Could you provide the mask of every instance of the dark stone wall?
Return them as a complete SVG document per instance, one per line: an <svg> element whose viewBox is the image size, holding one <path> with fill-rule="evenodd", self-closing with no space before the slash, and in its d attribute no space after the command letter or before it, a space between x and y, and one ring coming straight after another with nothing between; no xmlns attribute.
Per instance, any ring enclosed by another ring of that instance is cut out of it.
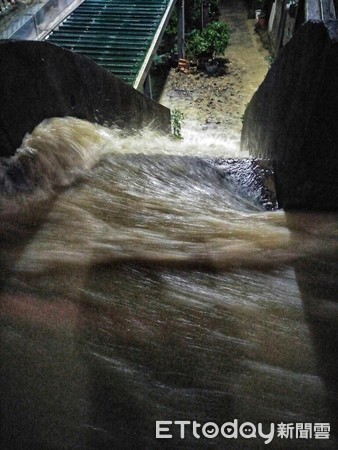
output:
<svg viewBox="0 0 338 450"><path fill-rule="evenodd" d="M320 22L309 22L303 25L283 49L249 104L244 116L241 147L257 157L271 158L274 163L278 201L281 206L286 209L337 210L338 186L337 182L338 140L338 21L333 21L325 25Z"/></svg>
<svg viewBox="0 0 338 450"><path fill-rule="evenodd" d="M72 116L102 124L115 124L133 129L152 123L152 126L166 132L170 131L170 110L154 102L87 58L68 51L47 42L13 41L2 41L0 47L0 156L11 156L20 145L25 134L32 131L44 118Z"/></svg>

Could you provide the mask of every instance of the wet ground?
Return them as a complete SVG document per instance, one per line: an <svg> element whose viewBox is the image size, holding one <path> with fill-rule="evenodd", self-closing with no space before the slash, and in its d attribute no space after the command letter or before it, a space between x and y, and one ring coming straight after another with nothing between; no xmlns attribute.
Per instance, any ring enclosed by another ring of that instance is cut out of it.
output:
<svg viewBox="0 0 338 450"><path fill-rule="evenodd" d="M269 52L263 45L260 37L255 31L255 20L248 19L247 4L241 0L220 0L219 7L221 15L219 19L228 23L231 28L231 42L224 56L226 60L225 74L217 76L209 76L205 73L192 68L187 74L171 69L161 97L158 101L171 109L177 109L183 112L186 119L194 119L209 127L223 129L240 134L242 126L242 119L246 106L264 78L269 68Z"/></svg>

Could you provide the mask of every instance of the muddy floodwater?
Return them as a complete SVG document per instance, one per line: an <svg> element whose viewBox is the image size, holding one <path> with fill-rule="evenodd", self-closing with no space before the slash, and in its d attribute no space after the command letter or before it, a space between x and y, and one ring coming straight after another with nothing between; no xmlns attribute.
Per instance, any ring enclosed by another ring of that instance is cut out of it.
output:
<svg viewBox="0 0 338 450"><path fill-rule="evenodd" d="M269 448L334 448L335 407L337 402L336 305L337 218L334 214L288 213L278 209L267 210L252 191L227 171L226 159L239 160L248 157L238 152L236 141L191 128L182 143L147 130L130 137L120 130L110 130L75 119L54 119L45 122L26 138L17 154L2 164L0 210L1 267L0 326L2 448L7 449L91 449L227 448L242 449L266 448L265 438L251 428L261 423L266 436L272 430ZM208 437L207 422L218 425L252 423L236 437L225 437L214 427ZM163 425L172 438L156 438L156 421L187 421L184 439L179 425ZM293 429L294 438L277 436L283 422ZM224 164L213 163L216 155L224 157ZM192 422L201 424L193 434Z"/></svg>

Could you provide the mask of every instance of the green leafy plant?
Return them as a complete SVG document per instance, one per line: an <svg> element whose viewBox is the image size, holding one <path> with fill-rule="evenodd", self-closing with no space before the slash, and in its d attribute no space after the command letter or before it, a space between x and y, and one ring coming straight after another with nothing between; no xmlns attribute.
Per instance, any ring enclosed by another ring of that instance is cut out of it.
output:
<svg viewBox="0 0 338 450"><path fill-rule="evenodd" d="M196 29L192 31L192 32L188 38L186 44L186 50L187 56L191 59L197 59L208 52L208 46L206 41L203 37L201 32Z"/></svg>
<svg viewBox="0 0 338 450"><path fill-rule="evenodd" d="M175 139L183 139L182 130L182 126L184 118L184 114L180 111L175 109L171 111L171 123L172 133Z"/></svg>
<svg viewBox="0 0 338 450"><path fill-rule="evenodd" d="M189 37L186 48L187 53L190 58L197 59L202 56L213 58L217 55L223 55L230 42L230 26L224 22L212 22L205 27L202 31L196 30Z"/></svg>

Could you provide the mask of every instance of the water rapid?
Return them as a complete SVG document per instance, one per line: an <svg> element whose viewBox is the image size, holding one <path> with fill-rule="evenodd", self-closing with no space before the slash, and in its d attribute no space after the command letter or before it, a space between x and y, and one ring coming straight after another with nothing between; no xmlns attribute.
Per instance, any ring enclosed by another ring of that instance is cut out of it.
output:
<svg viewBox="0 0 338 450"><path fill-rule="evenodd" d="M251 166L248 156L239 153L237 139L215 134L212 130L199 131L190 123L181 142L148 130L127 135L123 130L105 128L72 118L44 120L24 141L14 156L2 162L0 208L1 274L0 309L1 341L1 403L3 448L65 449L160 448L264 448L264 439L226 439L222 436L198 439L188 431L184 440L173 429L173 439L155 439L155 422L182 420L221 424L230 421L258 423L330 423L333 431L336 396L335 352L331 334L324 331L336 313L334 271L337 252L337 219L336 215L267 210L249 186ZM304 448L301 439L285 440L275 437L270 448ZM332 439L307 439L306 448L335 448ZM230 171L234 164L241 172Z"/></svg>

